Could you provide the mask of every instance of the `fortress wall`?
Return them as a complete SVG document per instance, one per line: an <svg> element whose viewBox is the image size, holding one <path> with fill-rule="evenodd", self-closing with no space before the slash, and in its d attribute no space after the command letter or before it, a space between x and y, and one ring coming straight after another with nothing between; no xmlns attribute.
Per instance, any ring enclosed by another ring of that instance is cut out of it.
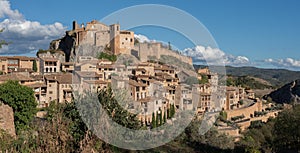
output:
<svg viewBox="0 0 300 153"><path fill-rule="evenodd" d="M257 111L263 111L261 110L262 106L262 102L260 101L258 102L257 102L251 106L249 107L238 109L230 110L226 111L227 115L227 120L230 120L231 118L232 117L239 116L243 114L244 114L245 118L251 118L250 115L252 114L254 117L254 112Z"/></svg>
<svg viewBox="0 0 300 153"><path fill-rule="evenodd" d="M148 56L154 56L158 59L163 55L172 56L182 61L192 65L192 58L182 55L174 51L170 50L167 48L162 46L161 43L139 43L139 44L134 46L134 50L137 50L139 53L140 60L144 62L148 60Z"/></svg>
<svg viewBox="0 0 300 153"><path fill-rule="evenodd" d="M95 33L96 37L95 44L97 46L103 46L105 47L108 43L109 45L110 40L110 36L109 31L99 31Z"/></svg>

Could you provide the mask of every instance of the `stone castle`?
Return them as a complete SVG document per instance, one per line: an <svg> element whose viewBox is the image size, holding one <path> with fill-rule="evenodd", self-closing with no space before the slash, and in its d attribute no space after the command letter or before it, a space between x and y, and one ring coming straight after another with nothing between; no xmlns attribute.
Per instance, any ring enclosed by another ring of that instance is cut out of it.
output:
<svg viewBox="0 0 300 153"><path fill-rule="evenodd" d="M67 63L74 56L79 52L79 48L82 48L82 46L90 46L89 49L92 47L98 51L96 52L109 51L115 55L123 54L127 54L135 56L143 62L149 60L149 57L160 59L161 55L172 56L182 61L192 65L192 58L183 55L168 48L161 43L140 43L135 41L134 35L133 31L124 30L120 30L120 24L113 24L108 26L98 21L94 20L85 25L83 24L79 25L76 21L73 21L73 26L72 30L66 32L66 34L63 38L55 40L50 43L50 50L61 50L65 52ZM87 47L82 49L86 53Z"/></svg>

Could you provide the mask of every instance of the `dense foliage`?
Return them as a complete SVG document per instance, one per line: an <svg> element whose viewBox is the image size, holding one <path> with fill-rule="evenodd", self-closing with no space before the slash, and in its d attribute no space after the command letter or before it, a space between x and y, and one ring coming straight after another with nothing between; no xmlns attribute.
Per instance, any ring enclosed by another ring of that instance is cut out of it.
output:
<svg viewBox="0 0 300 153"><path fill-rule="evenodd" d="M289 109L285 110L274 119L271 117L267 123L256 121L251 122L250 128L243 133L244 137L239 141L235 143L232 138L220 133L213 127L203 135L199 135L199 128L201 124L201 120L196 120L192 121L182 134L172 141L162 146L148 150L142 151L129 151L132 152L198 152L202 153L221 152L281 152L285 151L296 152L299 150L300 130L299 132L300 121L300 105ZM49 112L45 119L36 119L28 123L29 128L21 133L14 139L1 130L0 133L0 147L2 152L93 152L128 152L128 150L121 149L108 144L96 137L87 127L82 119L83 111L78 108L78 105L85 108L89 115L94 116L93 114L98 112L91 109L99 107L88 100L84 102L90 102L83 104L75 100L75 103L65 104L57 104L53 103L45 110ZM134 129L140 129L141 125L135 115L125 110L117 101L116 94L112 94L111 88L100 90L98 97L96 97L105 109L107 114L116 122L121 125ZM175 114L175 106L171 105L169 109L163 116L152 114L154 121L152 127L159 126L160 122L166 123L166 117L169 118ZM220 112L221 118L226 118L227 114L224 112Z"/></svg>
<svg viewBox="0 0 300 153"><path fill-rule="evenodd" d="M1 101L5 104L9 105L13 109L14 113L14 120L16 128L17 133L20 133L22 129L27 129L29 126L29 124L32 120L36 113L36 111L37 103L36 103L33 90L31 88L21 85L20 85L18 81L7 81L7 82L0 85L0 101Z"/></svg>
<svg viewBox="0 0 300 153"><path fill-rule="evenodd" d="M276 88L300 78L300 72L298 71L294 71L282 69L267 69L252 67L238 67L226 66L226 73L227 75L236 76L248 76L262 79L268 81L272 86L272 87ZM203 68L207 66L199 65L194 65L194 69ZM214 69L218 69L221 68L222 70L222 67L216 66L210 66L210 68Z"/></svg>
<svg viewBox="0 0 300 153"><path fill-rule="evenodd" d="M227 79L227 86L239 86L249 89L259 89L272 88L272 86L263 83L255 80L254 78L246 76L237 76L239 77L228 76Z"/></svg>
<svg viewBox="0 0 300 153"><path fill-rule="evenodd" d="M110 61L115 62L117 60L117 56L112 54L104 53L106 52L102 52L98 55L98 59L106 59Z"/></svg>

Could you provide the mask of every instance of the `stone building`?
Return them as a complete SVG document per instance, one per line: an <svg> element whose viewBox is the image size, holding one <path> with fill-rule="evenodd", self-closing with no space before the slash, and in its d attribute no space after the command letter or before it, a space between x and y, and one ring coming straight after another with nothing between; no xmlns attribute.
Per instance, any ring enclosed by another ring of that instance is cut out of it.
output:
<svg viewBox="0 0 300 153"><path fill-rule="evenodd" d="M55 73L60 72L60 65L61 67L60 63L61 63L59 59L54 57L41 57L40 60L40 64L41 72L44 73Z"/></svg>
<svg viewBox="0 0 300 153"><path fill-rule="evenodd" d="M39 72L39 60L38 58L22 56L1 56L0 59L0 71L1 71L5 74L13 72L33 72L33 67L35 61L36 64L37 72Z"/></svg>
<svg viewBox="0 0 300 153"><path fill-rule="evenodd" d="M73 78L72 74L68 73L64 74L55 74L45 75L45 80L47 88L46 95L46 103L48 103L48 105L51 101L55 101L60 103L67 102L71 102L72 96L72 83Z"/></svg>
<svg viewBox="0 0 300 153"><path fill-rule="evenodd" d="M118 24L113 24L108 26L98 21L94 20L92 21L87 23L86 26L84 24L78 25L76 21L73 21L73 29L68 33L73 33L73 34L75 38L75 46L84 45L88 45L101 46L104 48L109 49L116 55L123 53L127 53L128 54L133 47L134 45L134 32L125 30L120 30L120 25Z"/></svg>

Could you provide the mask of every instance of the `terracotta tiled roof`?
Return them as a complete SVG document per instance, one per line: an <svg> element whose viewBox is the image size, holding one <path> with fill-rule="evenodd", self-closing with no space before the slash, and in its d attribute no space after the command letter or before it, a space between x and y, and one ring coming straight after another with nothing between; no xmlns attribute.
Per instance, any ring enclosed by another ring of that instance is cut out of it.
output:
<svg viewBox="0 0 300 153"><path fill-rule="evenodd" d="M19 81L34 81L34 79L28 76L17 73L13 73L5 75L0 75L0 81L16 80Z"/></svg>
<svg viewBox="0 0 300 153"><path fill-rule="evenodd" d="M76 63L72 62L66 62L62 63L62 65L74 65Z"/></svg>
<svg viewBox="0 0 300 153"><path fill-rule="evenodd" d="M116 66L112 64L100 64L102 65L97 65L96 68L115 68Z"/></svg>
<svg viewBox="0 0 300 153"><path fill-rule="evenodd" d="M235 91L237 89L234 87L226 87L226 90L229 91Z"/></svg>
<svg viewBox="0 0 300 153"><path fill-rule="evenodd" d="M151 97L148 97L144 98L137 100L139 102L151 102Z"/></svg>
<svg viewBox="0 0 300 153"><path fill-rule="evenodd" d="M80 71L76 71L76 72L79 76L79 77L83 78L81 77L86 78L97 78L97 77L101 78L104 76L101 74L99 74L95 72L88 72Z"/></svg>
<svg viewBox="0 0 300 153"><path fill-rule="evenodd" d="M89 84L107 84L108 82L101 80L85 80L83 81Z"/></svg>
<svg viewBox="0 0 300 153"><path fill-rule="evenodd" d="M146 72L146 69L142 68L137 68L133 70L138 71Z"/></svg>
<svg viewBox="0 0 300 153"><path fill-rule="evenodd" d="M45 83L35 83L26 85L28 87L32 88L43 87L47 87Z"/></svg>
<svg viewBox="0 0 300 153"><path fill-rule="evenodd" d="M72 74L70 73L67 73L63 74L55 74L45 75L45 79L48 80L54 80L61 84L72 84Z"/></svg>
<svg viewBox="0 0 300 153"><path fill-rule="evenodd" d="M136 81L134 80L129 80L129 85L135 86L138 87L146 87L147 85Z"/></svg>
<svg viewBox="0 0 300 153"><path fill-rule="evenodd" d="M43 81L44 78L43 75L31 75L30 77L34 79L35 80L39 81Z"/></svg>
<svg viewBox="0 0 300 153"><path fill-rule="evenodd" d="M40 58L45 61L51 61L54 62L59 60L57 58L45 57Z"/></svg>
<svg viewBox="0 0 300 153"><path fill-rule="evenodd" d="M170 66L163 65L162 66L158 66L154 67L154 70L173 70L175 69L168 67Z"/></svg>

